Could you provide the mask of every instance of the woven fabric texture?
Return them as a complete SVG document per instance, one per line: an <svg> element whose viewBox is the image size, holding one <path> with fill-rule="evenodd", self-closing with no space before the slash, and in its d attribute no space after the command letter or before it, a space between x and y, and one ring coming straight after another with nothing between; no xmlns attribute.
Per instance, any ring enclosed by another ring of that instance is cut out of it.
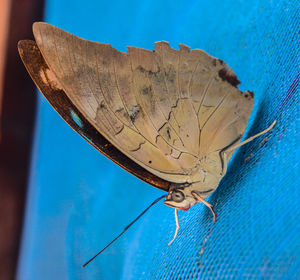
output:
<svg viewBox="0 0 300 280"><path fill-rule="evenodd" d="M207 200L213 205L218 217L217 223L213 223L210 211L201 203L187 211L179 211L180 227L177 239L168 247L175 230L174 212L160 202L128 231L125 236L106 251L85 269L80 266L115 236L149 204L163 192L150 187L119 168L92 148L65 124L45 100L40 97L40 102L32 164L31 176L18 278L23 279L237 279L300 279L300 228L299 131L299 2L295 0L278 1L258 0L248 1L218 0L204 1L104 1L48 0L46 10L46 21L86 39L108 43L123 51L129 45L153 49L155 41L166 40L176 49L179 43L202 49L229 64L242 82L240 89L255 91L255 104L244 138L257 134L277 119L277 125L271 132L240 148L231 160L227 173L216 191Z"/></svg>

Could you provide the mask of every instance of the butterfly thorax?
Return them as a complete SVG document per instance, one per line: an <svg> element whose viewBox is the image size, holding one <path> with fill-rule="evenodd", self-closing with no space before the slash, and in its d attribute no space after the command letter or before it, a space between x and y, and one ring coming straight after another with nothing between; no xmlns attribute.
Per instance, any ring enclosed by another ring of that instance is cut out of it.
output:
<svg viewBox="0 0 300 280"><path fill-rule="evenodd" d="M215 191L219 183L223 176L220 172L214 172L217 170L205 169L200 164L194 171L196 175L191 174L190 180L193 182L185 183L180 184L176 183L171 184L168 194L164 203L170 207L179 209L184 210L188 210L192 206L199 202L198 201L193 194L194 193L200 195L203 199L210 195L211 193ZM198 173L195 172L198 171Z"/></svg>

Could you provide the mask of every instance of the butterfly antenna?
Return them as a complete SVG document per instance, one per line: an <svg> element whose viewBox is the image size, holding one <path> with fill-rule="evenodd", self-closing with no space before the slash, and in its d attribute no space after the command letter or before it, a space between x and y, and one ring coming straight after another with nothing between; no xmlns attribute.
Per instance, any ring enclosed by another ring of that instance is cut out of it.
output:
<svg viewBox="0 0 300 280"><path fill-rule="evenodd" d="M83 269L85 267L99 255L105 250L112 244L128 230L140 217L146 213L149 209L163 198L167 196L165 195L162 196L158 198L154 201L140 214L128 225L127 225L121 233L116 237L107 245L99 252L93 257L89 260L83 265L82 264Z"/></svg>

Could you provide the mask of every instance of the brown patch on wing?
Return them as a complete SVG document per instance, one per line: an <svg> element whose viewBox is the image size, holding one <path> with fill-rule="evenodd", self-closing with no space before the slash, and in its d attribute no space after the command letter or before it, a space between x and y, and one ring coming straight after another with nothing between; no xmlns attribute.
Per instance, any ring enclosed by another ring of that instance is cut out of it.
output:
<svg viewBox="0 0 300 280"><path fill-rule="evenodd" d="M233 86L236 87L240 84L240 82L234 72L233 72L229 69L225 67L218 71L219 76L223 81L227 81L229 83Z"/></svg>

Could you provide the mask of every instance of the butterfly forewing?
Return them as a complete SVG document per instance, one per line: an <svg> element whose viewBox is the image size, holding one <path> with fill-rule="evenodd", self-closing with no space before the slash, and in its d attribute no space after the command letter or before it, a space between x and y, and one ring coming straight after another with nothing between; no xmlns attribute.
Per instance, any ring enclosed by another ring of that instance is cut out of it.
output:
<svg viewBox="0 0 300 280"><path fill-rule="evenodd" d="M170 183L154 175L137 164L117 149L100 134L83 116L66 95L55 75L49 68L44 59L38 47L34 41L25 40L19 42L18 47L21 58L33 80L49 102L68 124L98 150L110 159L129 172L137 177L153 186L163 190L168 191Z"/></svg>

